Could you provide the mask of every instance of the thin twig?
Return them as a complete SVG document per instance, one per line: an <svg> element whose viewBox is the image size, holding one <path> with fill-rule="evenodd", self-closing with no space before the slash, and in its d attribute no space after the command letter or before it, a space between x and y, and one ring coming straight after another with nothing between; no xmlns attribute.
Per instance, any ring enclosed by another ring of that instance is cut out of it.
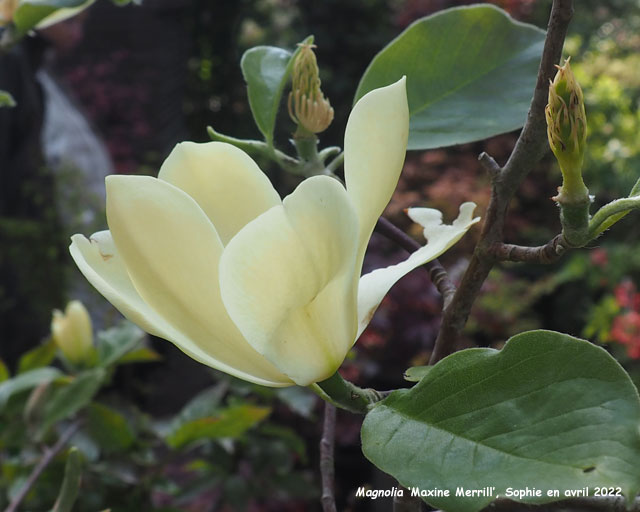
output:
<svg viewBox="0 0 640 512"><path fill-rule="evenodd" d="M492 178L499 176L502 169L499 165L495 160L495 159L485 152L483 152L479 155L478 159L481 164L490 175Z"/></svg>
<svg viewBox="0 0 640 512"><path fill-rule="evenodd" d="M450 304L445 308L441 326L430 361L434 364L453 351L468 318L471 308L496 260L491 253L491 248L503 242L503 229L509 203L523 179L533 168L548 149L544 108L547 102L548 85L555 72L555 64L559 62L566 33L573 11L571 0L554 0L551 13L536 85L526 122L513 151L505 166L498 171L492 158L487 155L481 155L480 160L483 166L489 170L492 177L492 191L479 242L458 288Z"/></svg>
<svg viewBox="0 0 640 512"><path fill-rule="evenodd" d="M430 279L443 298L444 308L446 308L455 294L456 289L454 284L450 279L447 272L436 258L422 266L429 272ZM381 234L401 247L411 253L417 250L422 246L389 221L383 217L380 217L375 227L375 231Z"/></svg>
<svg viewBox="0 0 640 512"><path fill-rule="evenodd" d="M79 422L74 422L63 432L54 446L50 448L46 448L41 459L32 471L24 485L16 495L4 512L15 512L27 494L35 484L41 474L62 450L79 427Z"/></svg>
<svg viewBox="0 0 640 512"><path fill-rule="evenodd" d="M324 512L336 512L336 508L334 490L334 479L335 477L334 464L335 425L336 421L336 407L325 401L324 416L323 433L320 445L320 465L322 484L322 492L321 501Z"/></svg>
<svg viewBox="0 0 640 512"><path fill-rule="evenodd" d="M527 263L548 264L554 263L560 259L566 250L566 246L563 235L559 234L543 246L529 247L496 242L488 249L488 253L498 261L527 262Z"/></svg>

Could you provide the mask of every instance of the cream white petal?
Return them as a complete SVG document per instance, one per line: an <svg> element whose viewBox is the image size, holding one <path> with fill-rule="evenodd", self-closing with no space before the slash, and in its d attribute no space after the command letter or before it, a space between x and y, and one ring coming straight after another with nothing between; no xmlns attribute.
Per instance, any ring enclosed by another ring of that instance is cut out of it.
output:
<svg viewBox="0 0 640 512"><path fill-rule="evenodd" d="M214 225L224 246L245 225L256 217L270 208L281 203L280 197L266 176L246 153L232 145L220 142L197 143L191 142L184 142L177 145L162 165L158 178L172 184L181 189L194 199L204 211Z"/></svg>
<svg viewBox="0 0 640 512"><path fill-rule="evenodd" d="M177 331L145 303L135 289L114 244L109 231L103 231L93 234L88 241L83 235L73 235L70 250L71 254L79 269L92 285L128 319L150 333L170 341L192 358L204 364L221 370L243 379L267 386L280 386L292 384L287 380L267 380L242 372L223 364L203 351L198 345Z"/></svg>
<svg viewBox="0 0 640 512"><path fill-rule="evenodd" d="M168 338L178 345L185 339L191 340L201 351L217 361L213 366L234 375L248 375L253 382L260 380L283 385L292 383L248 344L230 319L221 300L218 279L218 262L223 248L215 229L198 204L182 190L164 181L142 176L109 176L107 180L107 217L113 240L135 289L143 301L181 336L179 340Z"/></svg>
<svg viewBox="0 0 640 512"><path fill-rule="evenodd" d="M403 166L407 145L409 126L409 115L406 92L406 78L402 79L389 86L373 90L360 99L351 112L345 132L344 153L345 159L344 163L346 187L358 214L360 222L360 242L359 263L360 265L369 239L377 221L390 199L396 187Z"/></svg>
<svg viewBox="0 0 640 512"><path fill-rule="evenodd" d="M406 274L421 265L438 257L461 238L473 224L479 221L479 217L473 218L473 212L476 206L474 203L468 202L461 205L458 218L450 225L442 224L442 213L438 210L426 208L415 208L409 209L408 214L413 221L423 226L427 244L414 252L403 262L384 268L375 270L361 277L359 285L358 298L358 338L369 323L381 301L393 285Z"/></svg>
<svg viewBox="0 0 640 512"><path fill-rule="evenodd" d="M242 229L225 249L220 262L220 281L223 300L231 317L252 346L299 385L307 385L328 378L336 371L353 342L357 330L356 288L354 281L355 264L358 247L358 219L344 187L337 180L324 176L316 176L301 183L293 193L284 200L283 205L272 208Z"/></svg>

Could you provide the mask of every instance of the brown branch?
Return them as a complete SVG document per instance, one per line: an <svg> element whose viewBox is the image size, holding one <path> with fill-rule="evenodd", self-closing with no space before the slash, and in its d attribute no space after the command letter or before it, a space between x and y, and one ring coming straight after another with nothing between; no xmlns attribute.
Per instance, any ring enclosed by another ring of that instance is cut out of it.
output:
<svg viewBox="0 0 640 512"><path fill-rule="evenodd" d="M23 500L37 481L41 474L53 460L63 449L79 427L79 422L75 422L70 425L63 433L53 447L45 449L42 457L38 463L34 468L23 486L13 499L4 512L15 512Z"/></svg>
<svg viewBox="0 0 640 512"><path fill-rule="evenodd" d="M323 431L323 433L320 444L320 465L322 485L322 491L321 500L323 512L336 512L336 508L334 492L334 476L335 478L334 463L335 427L336 419L336 407L325 401Z"/></svg>
<svg viewBox="0 0 640 512"><path fill-rule="evenodd" d="M554 263L560 259L566 250L566 246L563 235L559 234L543 246L533 247L528 247L497 242L488 248L487 253L498 261L527 262L527 263L548 264Z"/></svg>
<svg viewBox="0 0 640 512"><path fill-rule="evenodd" d="M456 289L455 285L450 279L447 272L436 258L422 266L428 271L430 279L443 298L444 308L446 308L452 299ZM389 221L383 217L380 217L375 227L375 231L381 234L398 245L410 253L419 249L422 246Z"/></svg>
<svg viewBox="0 0 640 512"><path fill-rule="evenodd" d="M509 204L515 192L524 178L533 168L548 149L544 108L547 102L548 85L555 72L554 65L559 62L566 33L573 11L572 0L554 0L550 16L543 53L538 73L536 85L526 122L512 153L504 167L500 170L493 159L485 154L480 156L480 161L492 176L492 191L479 242L458 288L450 304L445 308L441 326L429 364L434 364L453 351L468 318L471 308L477 297L483 284L496 260L491 253L491 248L503 242L503 231L505 218Z"/></svg>

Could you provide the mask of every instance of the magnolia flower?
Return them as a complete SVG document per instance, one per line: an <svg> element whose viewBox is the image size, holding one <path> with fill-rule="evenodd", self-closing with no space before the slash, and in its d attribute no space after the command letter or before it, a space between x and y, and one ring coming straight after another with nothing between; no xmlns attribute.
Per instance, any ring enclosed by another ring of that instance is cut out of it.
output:
<svg viewBox="0 0 640 512"><path fill-rule="evenodd" d="M67 359L73 363L78 364L86 361L93 354L93 338L92 323L89 315L86 309L82 303L76 300L68 303L64 313L58 310L53 311L51 326L51 332L53 340Z"/></svg>
<svg viewBox="0 0 640 512"><path fill-rule="evenodd" d="M89 241L81 235L72 236L71 253L78 266L90 282L129 319L151 333L169 340L200 362L246 380L268 386L309 385L333 376L391 285L410 270L434 258L458 240L475 220L467 205L453 226L442 226L439 212L422 208L414 212L414 219L424 223L429 242L404 263L360 277L364 253L376 222L391 197L403 166L408 134L408 111L404 80L369 93L356 104L347 123L344 146L346 187L329 176L316 176L305 180L283 201L249 155L231 145L216 142L178 144L162 166L157 179L143 176L111 176L107 178L107 219L110 230L94 234Z"/></svg>

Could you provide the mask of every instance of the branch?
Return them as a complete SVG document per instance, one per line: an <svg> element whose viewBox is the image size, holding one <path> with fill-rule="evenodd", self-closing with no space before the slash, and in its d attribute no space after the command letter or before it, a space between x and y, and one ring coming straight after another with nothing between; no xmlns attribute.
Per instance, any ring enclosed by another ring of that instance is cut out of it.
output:
<svg viewBox="0 0 640 512"><path fill-rule="evenodd" d="M18 508L22 501L34 485L41 474L64 447L79 427L79 422L74 422L66 429L52 448L46 448L42 457L32 471L24 485L16 495L4 512L15 512Z"/></svg>
<svg viewBox="0 0 640 512"><path fill-rule="evenodd" d="M486 251L498 261L527 262L527 263L550 264L559 260L566 250L566 246L563 235L559 234L543 246L533 247L527 247L496 242Z"/></svg>
<svg viewBox="0 0 640 512"><path fill-rule="evenodd" d="M456 288L454 284L450 279L447 272L437 259L435 259L422 265L428 272L432 282L443 298L444 308L446 308L455 294ZM420 244L407 235L384 217L380 217L375 227L375 231L381 234L409 252L412 253L420 248Z"/></svg>
<svg viewBox="0 0 640 512"><path fill-rule="evenodd" d="M509 204L515 192L524 178L533 168L548 149L544 111L548 94L548 85L555 72L554 66L560 59L564 40L573 11L571 0L554 0L551 13L536 85L526 122L510 157L503 169L487 154L480 155L480 162L492 174L492 191L479 242L458 288L450 304L445 308L441 326L430 361L432 365L452 352L483 284L496 260L490 250L497 244L502 244L504 223Z"/></svg>
<svg viewBox="0 0 640 512"><path fill-rule="evenodd" d="M325 401L323 432L320 444L320 465L322 485L322 491L321 500L323 512L337 512L335 501L334 488L334 481L335 477L334 464L335 427L336 419L336 407Z"/></svg>

